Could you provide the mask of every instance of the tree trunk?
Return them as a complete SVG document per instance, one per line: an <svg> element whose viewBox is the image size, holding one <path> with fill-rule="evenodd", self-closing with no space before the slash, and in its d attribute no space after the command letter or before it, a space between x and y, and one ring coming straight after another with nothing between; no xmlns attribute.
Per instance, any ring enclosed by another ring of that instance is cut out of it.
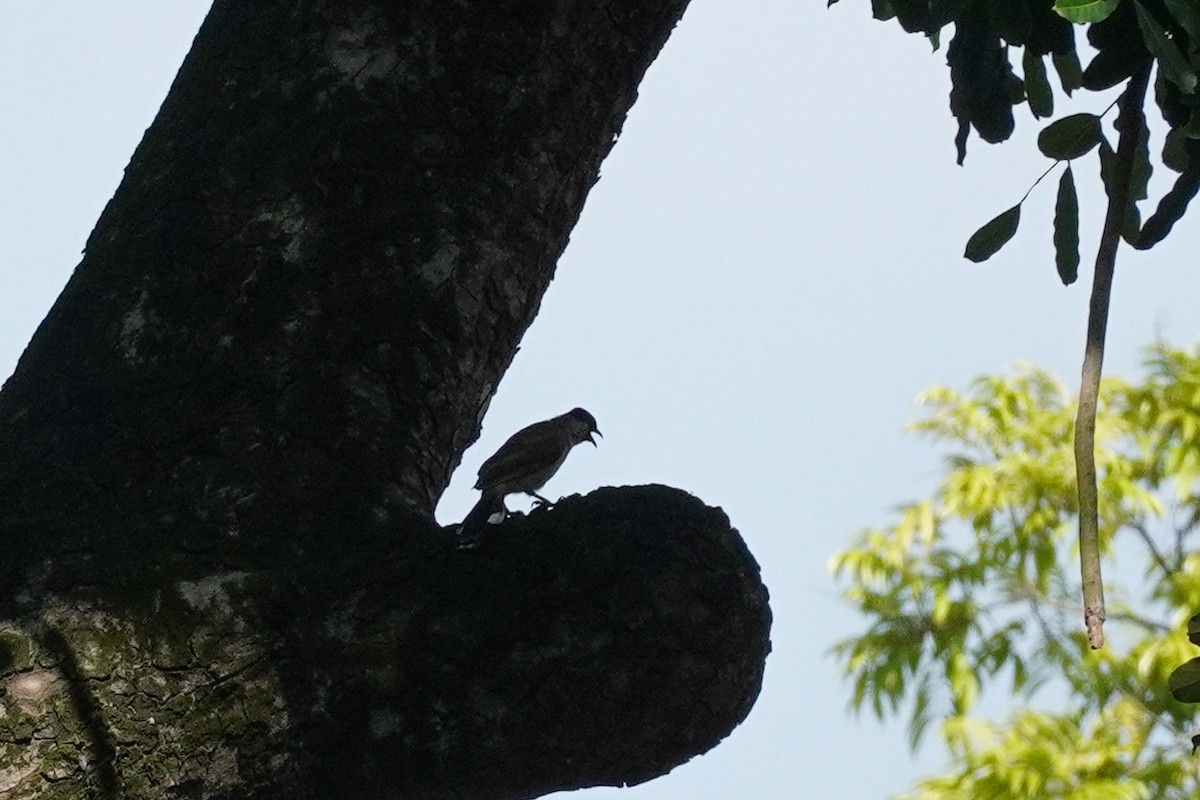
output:
<svg viewBox="0 0 1200 800"><path fill-rule="evenodd" d="M0 396L0 798L525 798L564 788L648 780L712 746L747 714L761 682L770 615L756 565L724 515L666 486L602 490L506 524L477 550L458 550L431 513L533 316L585 198L634 98L636 85L682 13L687 0L533 0L369 2L217 0L159 113L89 241L86 254Z"/></svg>

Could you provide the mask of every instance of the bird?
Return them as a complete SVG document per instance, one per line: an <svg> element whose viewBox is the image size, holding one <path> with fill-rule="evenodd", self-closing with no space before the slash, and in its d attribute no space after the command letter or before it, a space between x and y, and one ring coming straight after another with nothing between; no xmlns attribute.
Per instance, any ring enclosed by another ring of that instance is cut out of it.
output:
<svg viewBox="0 0 1200 800"><path fill-rule="evenodd" d="M508 514L504 501L506 495L522 493L532 496L543 506L553 506L551 502L536 492L558 471L573 447L585 441L597 445L592 433L602 437L593 414L581 408L574 408L566 413L528 426L515 433L489 458L481 465L474 488L481 491L482 497L464 519L460 527L460 534L467 542L477 542L487 530L486 525L498 514Z"/></svg>

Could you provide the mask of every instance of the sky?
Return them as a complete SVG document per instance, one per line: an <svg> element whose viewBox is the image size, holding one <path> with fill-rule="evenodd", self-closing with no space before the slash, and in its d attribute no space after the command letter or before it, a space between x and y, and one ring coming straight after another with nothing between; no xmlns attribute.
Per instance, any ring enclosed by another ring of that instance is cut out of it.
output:
<svg viewBox="0 0 1200 800"><path fill-rule="evenodd" d="M944 756L935 738L913 755L900 720L856 719L845 710L850 691L827 652L834 642L860 631L863 622L839 602L825 564L858 528L887 525L896 506L932 491L943 455L903 429L920 414L914 398L932 384L961 387L974 376L1026 363L1047 367L1075 386L1081 361L1090 280L1063 288L1054 271L1050 231L1056 174L1031 194L1015 241L982 266L961 258L969 233L1017 201L1048 164L1033 145L1038 125L1018 108L1018 133L1007 145L989 146L973 137L965 167L956 166L945 52L871 17L868 0L845 0L829 9L818 0L695 0L640 88L640 96L592 194L534 324L491 404L479 442L469 450L437 512L444 524L461 519L476 497L471 488L478 465L516 429L580 405L594 413L605 436L597 449L579 448L542 492L554 497L608 485L663 483L684 489L727 512L762 566L775 619L763 693L747 720L713 751L639 788L584 790L585 800L884 798L939 770ZM57 0L32 3L0 2L0 376L7 376L76 264L87 236L163 98L210 3L205 0ZM1158 336L1180 346L1197 342L1196 210L1150 253L1121 252L1109 329L1107 373L1136 378L1141 350ZM1082 196L1084 269L1088 273L1103 212L1092 160L1076 172ZM1098 113L1108 103L1094 98L1061 107Z"/></svg>

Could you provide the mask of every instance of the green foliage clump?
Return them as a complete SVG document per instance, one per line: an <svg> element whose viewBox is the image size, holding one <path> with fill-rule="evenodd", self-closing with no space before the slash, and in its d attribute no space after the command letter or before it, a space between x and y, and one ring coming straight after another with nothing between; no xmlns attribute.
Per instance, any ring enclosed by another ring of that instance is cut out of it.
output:
<svg viewBox="0 0 1200 800"><path fill-rule="evenodd" d="M833 652L853 687L850 707L884 718L905 715L914 748L936 722L953 763L948 773L923 781L904 797L914 800L948 800L968 797L1082 800L1089 798L1189 798L1200 796L1200 781L1189 739L1196 709L1173 698L1167 679L1175 668L1197 654L1187 632L1188 616L1200 607L1200 553L1188 552L1200 522L1200 350L1176 350L1160 344L1149 351L1146 377L1137 385L1109 378L1103 382L1096 432L1101 553L1126 584L1109 580L1111 640L1106 650L1092 651L1079 625L1077 553L1072 544L1078 520L1073 453L1074 403L1057 380L1042 370L1025 367L1012 376L979 378L963 393L939 387L922 396L929 413L913 428L949 450L944 473L931 497L902 506L889 527L862 531L830 562L845 599L866 617L866 630L837 644ZM980 697L1011 697L1019 704L1002 723L978 718Z"/></svg>

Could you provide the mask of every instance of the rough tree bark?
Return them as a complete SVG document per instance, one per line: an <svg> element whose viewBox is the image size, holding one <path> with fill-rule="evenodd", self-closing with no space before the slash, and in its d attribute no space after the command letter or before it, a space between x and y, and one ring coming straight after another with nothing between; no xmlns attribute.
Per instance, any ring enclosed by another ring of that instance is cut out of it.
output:
<svg viewBox="0 0 1200 800"><path fill-rule="evenodd" d="M477 551L457 551L431 513L533 316L587 194L635 96L636 85L682 13L687 0L216 1L169 95L89 241L85 256L0 396L0 798L526 798L563 788L648 780L714 745L748 713L760 687L770 616L756 564L723 514L667 487L605 489L513 522Z"/></svg>

